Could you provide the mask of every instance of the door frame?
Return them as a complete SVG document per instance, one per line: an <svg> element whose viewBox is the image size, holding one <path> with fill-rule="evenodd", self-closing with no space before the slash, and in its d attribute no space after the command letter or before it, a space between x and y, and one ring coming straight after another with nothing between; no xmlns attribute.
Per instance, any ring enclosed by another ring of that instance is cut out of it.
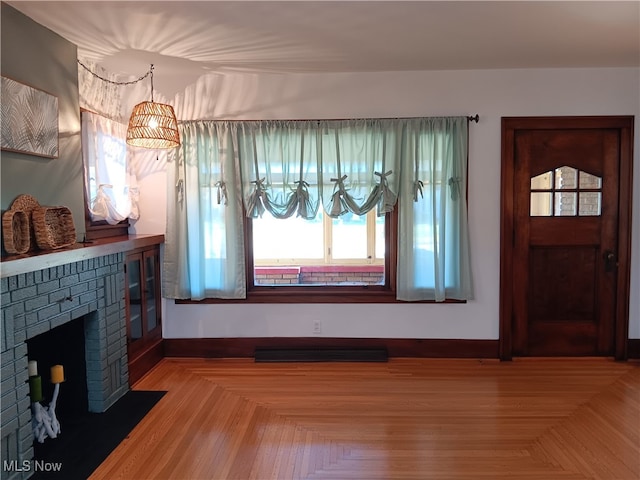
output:
<svg viewBox="0 0 640 480"><path fill-rule="evenodd" d="M513 286L513 257L515 230L514 205L515 187L514 183L515 159L515 131L523 129L556 129L567 128L590 129L617 129L620 133L619 193L618 197L619 211L617 253L618 257L617 288L615 303L614 336L614 356L616 360L626 360L628 355L629 308L630 294L630 274L633 176L633 138L634 116L560 116L556 117L501 117L501 189L500 210L501 218L500 241L500 296L499 325L499 354L501 360L511 360L513 356L512 332L513 328L513 299L511 290Z"/></svg>

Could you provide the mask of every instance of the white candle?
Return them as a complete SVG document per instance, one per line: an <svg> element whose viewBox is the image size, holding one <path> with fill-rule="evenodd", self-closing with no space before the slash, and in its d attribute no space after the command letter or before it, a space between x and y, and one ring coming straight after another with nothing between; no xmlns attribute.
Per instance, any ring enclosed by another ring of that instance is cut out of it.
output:
<svg viewBox="0 0 640 480"><path fill-rule="evenodd" d="M37 361L33 360L32 360L28 362L28 371L29 377L36 376L38 375Z"/></svg>

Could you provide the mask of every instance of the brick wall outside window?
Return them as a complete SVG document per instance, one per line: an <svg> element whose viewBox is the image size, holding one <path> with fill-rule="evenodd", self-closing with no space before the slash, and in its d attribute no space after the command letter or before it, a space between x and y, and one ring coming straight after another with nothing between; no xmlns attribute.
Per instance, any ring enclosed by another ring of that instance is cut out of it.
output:
<svg viewBox="0 0 640 480"><path fill-rule="evenodd" d="M380 265L352 266L311 266L289 267L255 267L255 285L293 285L348 284L364 284L369 285L380 284L384 282L384 267Z"/></svg>

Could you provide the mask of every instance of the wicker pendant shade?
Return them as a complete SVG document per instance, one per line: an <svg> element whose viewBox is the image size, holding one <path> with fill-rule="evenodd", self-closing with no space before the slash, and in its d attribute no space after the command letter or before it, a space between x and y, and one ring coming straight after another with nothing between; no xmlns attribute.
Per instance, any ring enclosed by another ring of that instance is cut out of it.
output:
<svg viewBox="0 0 640 480"><path fill-rule="evenodd" d="M167 149L174 148L180 145L180 141L176 115L172 106L154 102L154 85L153 80L154 64L150 65L149 72L135 80L123 82L117 82L99 75L92 71L78 59L77 63L95 77L107 83L115 85L128 85L135 84L150 76L151 96L151 101L146 101L138 104L134 107L129 120L126 138L126 143L133 146L152 149Z"/></svg>
<svg viewBox="0 0 640 480"><path fill-rule="evenodd" d="M180 145L179 133L177 126L177 120L172 106L151 101L147 101L138 104L133 109L129 122L127 132L127 144L134 146L155 149L161 149L174 148Z"/></svg>

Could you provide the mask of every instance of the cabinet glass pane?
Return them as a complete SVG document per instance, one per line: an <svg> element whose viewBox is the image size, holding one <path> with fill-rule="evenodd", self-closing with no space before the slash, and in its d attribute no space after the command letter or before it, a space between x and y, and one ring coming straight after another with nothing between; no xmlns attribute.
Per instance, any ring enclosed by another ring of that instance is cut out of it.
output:
<svg viewBox="0 0 640 480"><path fill-rule="evenodd" d="M146 305L147 327L147 331L151 331L158 326L158 314L156 306L156 283L155 272L156 256L149 256L145 258L145 297Z"/></svg>
<svg viewBox="0 0 640 480"><path fill-rule="evenodd" d="M130 326L130 340L135 340L141 338L143 333L142 312L142 302L141 270L141 263L138 259L127 262L127 268L128 282Z"/></svg>

